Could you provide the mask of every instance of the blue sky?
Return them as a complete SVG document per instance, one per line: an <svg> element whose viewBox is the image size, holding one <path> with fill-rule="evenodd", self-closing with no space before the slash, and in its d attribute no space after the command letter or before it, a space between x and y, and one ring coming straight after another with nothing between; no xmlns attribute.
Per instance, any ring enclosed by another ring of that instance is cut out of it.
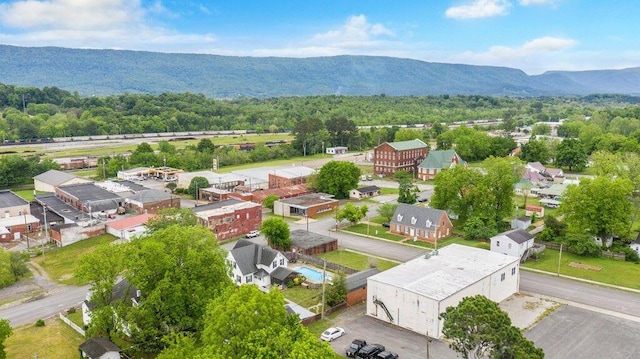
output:
<svg viewBox="0 0 640 359"><path fill-rule="evenodd" d="M640 66L639 2L635 0L306 0L293 1L243 0L207 1L183 0L0 0L0 43L21 46L56 46L78 48L115 49L249 56L274 56L297 57L330 56L347 54L402 57L434 62L458 63L519 68L532 75L551 70L577 70L616 69Z"/></svg>

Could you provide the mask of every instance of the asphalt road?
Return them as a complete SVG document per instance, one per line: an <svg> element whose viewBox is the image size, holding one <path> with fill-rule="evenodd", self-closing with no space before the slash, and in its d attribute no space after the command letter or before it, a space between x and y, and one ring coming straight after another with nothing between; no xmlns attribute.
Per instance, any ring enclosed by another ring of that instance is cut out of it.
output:
<svg viewBox="0 0 640 359"><path fill-rule="evenodd" d="M0 308L0 317L9 320L13 327L29 323L34 323L39 319L44 319L77 305L84 301L90 286L77 287L71 286L65 286L57 289L50 294L40 299L16 305L11 305Z"/></svg>

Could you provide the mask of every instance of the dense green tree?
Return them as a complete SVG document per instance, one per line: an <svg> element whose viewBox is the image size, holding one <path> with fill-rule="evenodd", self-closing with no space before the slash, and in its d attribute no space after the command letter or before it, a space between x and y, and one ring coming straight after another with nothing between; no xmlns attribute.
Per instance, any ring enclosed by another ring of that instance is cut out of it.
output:
<svg viewBox="0 0 640 359"><path fill-rule="evenodd" d="M439 317L444 320L443 327L443 336L449 340L449 347L455 351L464 359L492 357L499 358L512 358L543 359L544 355L542 349L535 347L532 342L525 338L520 330L512 326L509 316L499 308L498 304L481 295L471 297L465 297L454 307L449 307Z"/></svg>
<svg viewBox="0 0 640 359"><path fill-rule="evenodd" d="M534 139L521 146L521 151L519 157L525 162L539 162L543 164L547 164L551 158L551 153L548 142L544 140L536 140Z"/></svg>
<svg viewBox="0 0 640 359"><path fill-rule="evenodd" d="M196 226L198 223L198 218L190 208L168 208L162 210L155 216L149 219L146 225L147 229L146 233L150 234L167 228L175 225L187 227L192 226Z"/></svg>
<svg viewBox="0 0 640 359"><path fill-rule="evenodd" d="M193 178L192 179L188 188L188 192L193 198L198 199L199 197L200 190L211 187L208 181L205 177L197 176Z"/></svg>
<svg viewBox="0 0 640 359"><path fill-rule="evenodd" d="M390 202L387 202L378 207L377 211L378 215L384 218L386 222L390 222L390 221L394 214L396 210L398 205Z"/></svg>
<svg viewBox="0 0 640 359"><path fill-rule="evenodd" d="M274 204L280 197L276 195L272 194L265 197L262 203L264 207L270 209L272 212L274 209Z"/></svg>
<svg viewBox="0 0 640 359"><path fill-rule="evenodd" d="M580 184L568 186L563 195L563 200L560 210L571 231L575 233L583 232L595 237L601 238L603 245L614 235L624 237L629 234L632 212L632 203L630 199L633 192L633 184L629 179L600 176L593 179L585 178L581 179Z"/></svg>
<svg viewBox="0 0 640 359"><path fill-rule="evenodd" d="M524 166L518 159L507 157L501 158L491 157L482 162L482 167L485 171L483 178L483 182L485 201L489 206L486 216L490 221L500 225L504 219L511 216L515 207L513 196L515 185L521 179L524 172Z"/></svg>
<svg viewBox="0 0 640 359"><path fill-rule="evenodd" d="M201 139L200 139L197 145L197 150L198 152L207 153L211 153L215 150L215 146L211 139L207 138L203 138Z"/></svg>
<svg viewBox="0 0 640 359"><path fill-rule="evenodd" d="M330 307L340 304L346 300L347 292L346 278L343 273L339 273L333 277L331 285L328 286L325 297L326 304Z"/></svg>
<svg viewBox="0 0 640 359"><path fill-rule="evenodd" d="M5 359L6 357L4 342L12 333L12 329L10 323L7 319L0 319L0 359Z"/></svg>
<svg viewBox="0 0 640 359"><path fill-rule="evenodd" d="M543 123L536 123L532 128L531 132L531 136L544 135L550 135L552 130L550 125Z"/></svg>
<svg viewBox="0 0 640 359"><path fill-rule="evenodd" d="M423 138L422 133L418 130L416 129L405 128L401 129L400 129L395 133L394 142L405 141L407 141L411 140L418 139L422 140Z"/></svg>
<svg viewBox="0 0 640 359"><path fill-rule="evenodd" d="M261 225L261 230L267 240L269 244L272 248L284 250L288 250L291 244L290 231L289 225L282 219L278 217L272 217L263 221Z"/></svg>
<svg viewBox="0 0 640 359"><path fill-rule="evenodd" d="M330 136L330 141L332 145L337 146L346 146L350 144L352 139L357 135L358 131L356 124L353 121L341 116L337 117L332 117L326 120L325 125L328 132Z"/></svg>
<svg viewBox="0 0 640 359"><path fill-rule="evenodd" d="M586 150L579 139L567 138L560 142L557 147L556 162L559 166L564 166L568 167L570 172L574 169L581 172L586 166L588 158Z"/></svg>
<svg viewBox="0 0 640 359"><path fill-rule="evenodd" d="M361 220L367 215L368 209L367 205L357 206L350 202L349 202L341 208L336 215L336 219L339 221L346 219L353 225L357 224Z"/></svg>
<svg viewBox="0 0 640 359"><path fill-rule="evenodd" d="M480 213L482 209L487 206L483 203L487 197L484 195L483 178L482 174L478 169L464 166L456 166L448 170L439 172L434 179L435 185L434 193L431 199L430 203L432 207L450 211L456 214L463 223L475 214L477 216L484 215L484 212Z"/></svg>
<svg viewBox="0 0 640 359"><path fill-rule="evenodd" d="M463 228L465 233L464 237L468 240L488 240L493 236L498 233L495 222L488 223L484 223L488 221L479 217L475 216L468 219L465 223Z"/></svg>
<svg viewBox="0 0 640 359"><path fill-rule="evenodd" d="M319 119L315 117L311 117L297 122L293 130L293 134L295 138L292 144L294 148L304 155L317 153L321 151L323 141L327 143L329 142L329 133L326 129L324 123Z"/></svg>
<svg viewBox="0 0 640 359"><path fill-rule="evenodd" d="M343 161L330 161L321 167L314 181L311 185L316 191L334 195L338 199L349 198L349 191L357 187L361 173L359 168L354 163Z"/></svg>
<svg viewBox="0 0 640 359"><path fill-rule="evenodd" d="M398 183L399 187L399 191L398 202L400 203L413 204L417 202L417 193L419 192L418 187L414 185L411 174L404 170L401 170L394 173L394 178Z"/></svg>

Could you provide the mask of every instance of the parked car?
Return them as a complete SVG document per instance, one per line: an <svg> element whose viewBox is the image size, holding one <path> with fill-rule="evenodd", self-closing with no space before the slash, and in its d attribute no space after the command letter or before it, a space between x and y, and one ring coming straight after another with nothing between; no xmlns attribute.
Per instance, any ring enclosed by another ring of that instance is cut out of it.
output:
<svg viewBox="0 0 640 359"><path fill-rule="evenodd" d="M378 353L375 358L378 359L397 359L399 358L398 354L391 352L387 351L383 351L379 353Z"/></svg>
<svg viewBox="0 0 640 359"><path fill-rule="evenodd" d="M337 327L330 327L322 333L320 339L326 341L332 341L346 334L345 330L343 328Z"/></svg>
<svg viewBox="0 0 640 359"><path fill-rule="evenodd" d="M362 339L355 339L346 350L345 355L346 353L347 357L352 357L353 359L360 349L367 345L367 344L366 340Z"/></svg>
<svg viewBox="0 0 640 359"><path fill-rule="evenodd" d="M385 347L383 345L379 344L369 344L360 349L356 355L356 358L367 359L374 359L378 353L385 351Z"/></svg>
<svg viewBox="0 0 640 359"><path fill-rule="evenodd" d="M246 238L254 238L259 236L260 234L261 233L257 230L253 230L246 234Z"/></svg>
<svg viewBox="0 0 640 359"><path fill-rule="evenodd" d="M382 226L386 228L390 228L390 224L389 222L385 222L381 224L383 225Z"/></svg>

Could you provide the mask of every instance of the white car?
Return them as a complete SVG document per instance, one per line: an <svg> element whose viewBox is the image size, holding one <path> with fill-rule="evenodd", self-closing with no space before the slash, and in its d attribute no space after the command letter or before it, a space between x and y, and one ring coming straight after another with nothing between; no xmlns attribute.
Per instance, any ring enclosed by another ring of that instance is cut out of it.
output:
<svg viewBox="0 0 640 359"><path fill-rule="evenodd" d="M258 237L260 234L260 232L256 230L253 230L246 234L246 238L251 238Z"/></svg>
<svg viewBox="0 0 640 359"><path fill-rule="evenodd" d="M343 328L337 327L330 327L322 333L320 339L324 341L332 341L346 334L345 330Z"/></svg>

